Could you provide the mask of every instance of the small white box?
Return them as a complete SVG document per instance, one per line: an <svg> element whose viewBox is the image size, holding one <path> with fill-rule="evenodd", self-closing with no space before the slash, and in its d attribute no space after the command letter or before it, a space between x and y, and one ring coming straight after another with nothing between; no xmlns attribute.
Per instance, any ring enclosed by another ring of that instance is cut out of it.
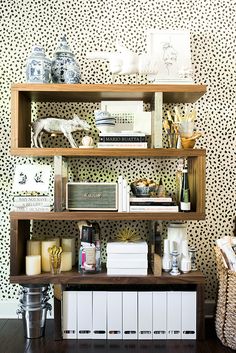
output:
<svg viewBox="0 0 236 353"><path fill-rule="evenodd" d="M181 339L181 318L182 314L181 303L182 293L180 292L175 292L169 291L171 292L167 292L167 339Z"/></svg>
<svg viewBox="0 0 236 353"><path fill-rule="evenodd" d="M182 339L196 339L196 292L182 292Z"/></svg>
<svg viewBox="0 0 236 353"><path fill-rule="evenodd" d="M138 292L138 339L142 340L143 339L152 339L152 329L153 331L152 324L152 292Z"/></svg>
<svg viewBox="0 0 236 353"><path fill-rule="evenodd" d="M107 322L107 312L106 308L107 304L107 292L103 291L94 291L93 294L93 339L106 339L107 337L107 330L106 326Z"/></svg>
<svg viewBox="0 0 236 353"><path fill-rule="evenodd" d="M107 292L107 338L110 339L122 339L122 292Z"/></svg>
<svg viewBox="0 0 236 353"><path fill-rule="evenodd" d="M108 242L107 245L107 252L108 254L112 253L129 254L134 254L132 253L141 254L139 253L146 254L148 251L148 246L146 241L141 241L139 242L132 243L130 242Z"/></svg>
<svg viewBox="0 0 236 353"><path fill-rule="evenodd" d="M137 309L138 311L137 302L137 292L123 292L123 339L137 339L138 335L137 318Z"/></svg>
<svg viewBox="0 0 236 353"><path fill-rule="evenodd" d="M80 339L91 339L92 337L92 291L78 291L77 294L77 338Z"/></svg>
<svg viewBox="0 0 236 353"><path fill-rule="evenodd" d="M134 269L139 268L146 269L148 266L147 257L145 260L139 259L141 260L131 260L129 259L121 261L122 260L110 260L108 257L107 262L107 268L111 269L115 269L117 268L121 269L125 268L130 269Z"/></svg>
<svg viewBox="0 0 236 353"><path fill-rule="evenodd" d="M63 291L62 302L62 333L63 339L76 339L77 337L77 309L76 311L77 305L77 292L75 291Z"/></svg>
<svg viewBox="0 0 236 353"><path fill-rule="evenodd" d="M167 335L167 293L163 291L159 291L161 292L153 292L153 339L166 339Z"/></svg>
<svg viewBox="0 0 236 353"><path fill-rule="evenodd" d="M147 274L147 268L145 269L134 269L127 268L129 269L124 268L120 269L116 269L112 268L113 269L107 268L107 275L122 276L146 276Z"/></svg>
<svg viewBox="0 0 236 353"><path fill-rule="evenodd" d="M112 260L116 260L122 262L126 261L127 260L139 260L144 261L142 260L147 260L147 254L145 253L136 253L138 254L132 253L133 254L125 253L110 253L107 255L107 259Z"/></svg>

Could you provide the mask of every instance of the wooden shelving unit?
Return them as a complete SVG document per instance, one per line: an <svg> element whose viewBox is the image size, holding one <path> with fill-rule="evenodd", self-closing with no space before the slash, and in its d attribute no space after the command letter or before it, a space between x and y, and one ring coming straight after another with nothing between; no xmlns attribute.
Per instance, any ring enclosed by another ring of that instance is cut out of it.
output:
<svg viewBox="0 0 236 353"><path fill-rule="evenodd" d="M25 265L26 243L30 233L30 222L34 220L46 221L51 220L55 221L67 220L71 221L82 220L148 220L201 220L205 218L205 165L206 151L194 149L167 149L159 148L137 149L107 149L51 148L31 148L31 102L99 102L103 100L142 100L154 107L154 114L156 118L158 102L175 103L183 103L194 102L206 93L206 85L105 85L101 84L91 85L80 84L76 85L62 84L13 84L12 89L11 109L12 115L12 129L11 154L15 156L52 157L62 159L62 157L116 158L123 157L172 159L170 158L188 158L189 174L189 181L192 194L193 211L186 213L139 213L97 212L93 211L75 212L62 211L58 212L10 212L11 234L10 282L25 284L52 283L61 285L74 284L116 284L127 285L131 284L144 285L169 284L184 285L191 284L196 285L198 311L197 315L198 339L204 338L204 276L199 272L192 273L175 277L165 274L157 277L152 274L145 276L109 276L104 272L92 275L81 275L75 270L55 276L45 273L38 276L25 276ZM55 184L55 195L62 195L62 175ZM55 309L55 314L60 320L59 310ZM56 307L61 308L57 302Z"/></svg>

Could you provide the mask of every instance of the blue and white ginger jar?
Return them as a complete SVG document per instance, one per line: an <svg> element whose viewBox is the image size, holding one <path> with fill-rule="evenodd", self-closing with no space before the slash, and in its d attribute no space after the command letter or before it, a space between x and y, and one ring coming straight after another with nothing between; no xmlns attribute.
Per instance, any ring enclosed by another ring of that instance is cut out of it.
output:
<svg viewBox="0 0 236 353"><path fill-rule="evenodd" d="M52 61L52 83L66 83L75 84L80 83L80 69L69 46L65 35L63 35L59 42L58 46L54 54L54 57Z"/></svg>
<svg viewBox="0 0 236 353"><path fill-rule="evenodd" d="M51 80L51 60L47 58L46 58L44 49L41 46L35 45L32 49L31 55L28 58L26 64L26 78L27 82L32 83L49 83Z"/></svg>

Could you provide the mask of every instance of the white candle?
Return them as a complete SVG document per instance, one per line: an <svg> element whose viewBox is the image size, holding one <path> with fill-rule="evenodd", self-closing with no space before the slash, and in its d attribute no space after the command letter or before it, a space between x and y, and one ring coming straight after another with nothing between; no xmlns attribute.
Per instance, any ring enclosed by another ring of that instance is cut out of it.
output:
<svg viewBox="0 0 236 353"><path fill-rule="evenodd" d="M72 252L72 266L76 265L75 264L75 238L73 237L69 237L65 238L61 238L63 239L61 241L62 247L63 252Z"/></svg>
<svg viewBox="0 0 236 353"><path fill-rule="evenodd" d="M62 252L61 255L61 271L70 271L72 268L72 252Z"/></svg>
<svg viewBox="0 0 236 353"><path fill-rule="evenodd" d="M60 238L56 237L52 237L54 238L49 238L46 240L51 241L56 241L56 246L59 247L60 245Z"/></svg>
<svg viewBox="0 0 236 353"><path fill-rule="evenodd" d="M48 251L48 248L52 247L53 245L57 245L57 244L56 240L45 240L41 242L41 251L42 267L42 271L45 272L50 272L51 270L50 263L50 259Z"/></svg>
<svg viewBox="0 0 236 353"><path fill-rule="evenodd" d="M27 255L41 255L41 242L38 240L27 240Z"/></svg>
<svg viewBox="0 0 236 353"><path fill-rule="evenodd" d="M30 256L26 256L25 261L26 259L26 275L30 276L31 275L37 275L41 273L41 256L39 255L28 255Z"/></svg>

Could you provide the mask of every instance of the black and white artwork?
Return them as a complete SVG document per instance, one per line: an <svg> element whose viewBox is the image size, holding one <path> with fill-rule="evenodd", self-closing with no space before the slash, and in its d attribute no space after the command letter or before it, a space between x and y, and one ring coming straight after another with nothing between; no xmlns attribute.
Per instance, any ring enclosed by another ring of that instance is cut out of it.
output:
<svg viewBox="0 0 236 353"><path fill-rule="evenodd" d="M49 189L50 178L51 170L51 166L47 165L38 165L25 164L23 165L16 165L13 183L13 192L29 192L48 193Z"/></svg>
<svg viewBox="0 0 236 353"><path fill-rule="evenodd" d="M190 35L189 31L185 30L151 30L151 29L147 31L147 50L148 54L156 57L157 62L158 72L156 76L153 76L153 80L157 83L174 83L184 83L189 84L193 83L193 74L191 61L190 40Z"/></svg>

